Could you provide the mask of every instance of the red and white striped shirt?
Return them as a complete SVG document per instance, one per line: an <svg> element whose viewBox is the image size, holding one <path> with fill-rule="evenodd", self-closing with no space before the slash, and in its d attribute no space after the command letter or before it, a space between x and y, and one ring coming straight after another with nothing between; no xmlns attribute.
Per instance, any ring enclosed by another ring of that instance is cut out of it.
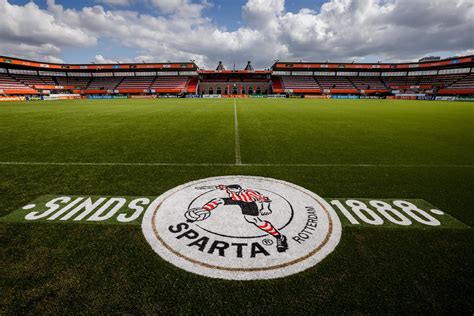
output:
<svg viewBox="0 0 474 316"><path fill-rule="evenodd" d="M248 203L257 201L262 202L270 202L270 199L251 189L243 190L239 193L233 192L221 184L218 188L222 190L225 190L229 197L230 198L235 201L239 201L248 202ZM203 206L203 209L210 211L214 209L219 205L225 202L221 199L214 199Z"/></svg>
<svg viewBox="0 0 474 316"><path fill-rule="evenodd" d="M229 189L225 189L230 198L235 201L253 202L255 201L266 202L270 202L269 198L264 196L257 192L251 189L243 190L239 193L235 193L229 190Z"/></svg>

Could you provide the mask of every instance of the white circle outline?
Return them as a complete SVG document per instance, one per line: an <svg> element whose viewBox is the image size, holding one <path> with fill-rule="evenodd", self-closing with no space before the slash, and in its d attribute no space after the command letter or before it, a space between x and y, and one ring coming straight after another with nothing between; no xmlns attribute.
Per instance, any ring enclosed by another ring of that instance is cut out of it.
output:
<svg viewBox="0 0 474 316"><path fill-rule="evenodd" d="M281 278L298 273L314 266L320 262L334 250L340 241L342 231L340 219L335 211L326 201L316 194L304 188L288 182L271 178L254 176L240 175L226 175L228 176L210 177L188 182L173 188L167 191L155 199L148 207L143 217L142 224L142 231L147 241L155 252L163 259L175 266L189 272L208 277L231 280L252 280ZM272 270L240 272L220 270L201 266L190 262L174 254L164 247L161 242L157 239L153 231L153 227L152 218L157 207L170 196L187 187L206 181L229 179L230 178L239 178L277 182L307 194L321 204L326 210L332 221L332 233L324 246L317 252L305 259L289 266Z"/></svg>

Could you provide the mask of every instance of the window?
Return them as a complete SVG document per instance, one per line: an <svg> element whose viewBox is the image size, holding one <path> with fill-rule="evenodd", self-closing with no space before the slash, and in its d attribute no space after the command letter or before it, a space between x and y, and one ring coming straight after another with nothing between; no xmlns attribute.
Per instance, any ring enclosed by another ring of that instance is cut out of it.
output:
<svg viewBox="0 0 474 316"><path fill-rule="evenodd" d="M196 76L199 74L195 71L180 71L179 74L181 76Z"/></svg>
<svg viewBox="0 0 474 316"><path fill-rule="evenodd" d="M276 76L284 75L288 75L289 76L291 74L290 71L273 71L273 73L272 74Z"/></svg>
<svg viewBox="0 0 474 316"><path fill-rule="evenodd" d="M408 72L408 76L413 76L430 75L436 75L437 73L437 71L435 70L431 71L412 71Z"/></svg>
<svg viewBox="0 0 474 316"><path fill-rule="evenodd" d="M469 68L457 68L455 69L447 69L441 70L439 71L439 75L451 74L468 73L469 73Z"/></svg>
<svg viewBox="0 0 474 316"><path fill-rule="evenodd" d="M132 76L136 75L135 74L134 72L116 72L115 71L114 76L117 77Z"/></svg>
<svg viewBox="0 0 474 316"><path fill-rule="evenodd" d="M359 76L375 76L373 77L377 76L380 76L380 72L359 72Z"/></svg>
<svg viewBox="0 0 474 316"><path fill-rule="evenodd" d="M178 76L178 72L172 71L157 71L156 74L158 76Z"/></svg>
<svg viewBox="0 0 474 316"><path fill-rule="evenodd" d="M138 76L155 76L156 74L156 72L136 72L135 75Z"/></svg>
<svg viewBox="0 0 474 316"><path fill-rule="evenodd" d="M336 73L334 72L316 72L318 71L314 72L314 75L317 76L335 76Z"/></svg>
<svg viewBox="0 0 474 316"><path fill-rule="evenodd" d="M345 71L343 72L337 72L337 76L358 76L358 73L356 72L349 72Z"/></svg>
<svg viewBox="0 0 474 316"><path fill-rule="evenodd" d="M92 75L95 77L112 77L113 75L113 73L111 72L101 72L97 73L93 73Z"/></svg>
<svg viewBox="0 0 474 316"><path fill-rule="evenodd" d="M9 69L9 73L12 74L30 75L38 75L36 71L30 70L13 69Z"/></svg>
<svg viewBox="0 0 474 316"><path fill-rule="evenodd" d="M39 71L39 75L44 76L66 76L66 73L65 72L61 72L45 71Z"/></svg>
<svg viewBox="0 0 474 316"><path fill-rule="evenodd" d="M91 73L73 72L68 72L68 77L91 77Z"/></svg>
<svg viewBox="0 0 474 316"><path fill-rule="evenodd" d="M407 74L407 72L384 72L383 71L382 76L406 76Z"/></svg>
<svg viewBox="0 0 474 316"><path fill-rule="evenodd" d="M313 74L313 72L311 71L293 71L292 74L294 76L312 76Z"/></svg>

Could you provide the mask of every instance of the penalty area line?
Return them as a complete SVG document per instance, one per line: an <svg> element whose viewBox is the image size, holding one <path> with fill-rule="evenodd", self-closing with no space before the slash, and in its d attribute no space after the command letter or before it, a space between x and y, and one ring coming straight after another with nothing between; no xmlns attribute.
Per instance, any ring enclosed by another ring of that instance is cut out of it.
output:
<svg viewBox="0 0 474 316"><path fill-rule="evenodd" d="M121 162L32 162L10 161L0 161L0 166L23 166L21 165L28 166L79 166L158 166L171 167L175 166L180 167L198 167L202 166L217 167L233 167L237 166L242 167L322 167L373 168L444 168L474 168L474 165L441 164L315 164L267 163L242 163L238 164L232 163L173 163Z"/></svg>

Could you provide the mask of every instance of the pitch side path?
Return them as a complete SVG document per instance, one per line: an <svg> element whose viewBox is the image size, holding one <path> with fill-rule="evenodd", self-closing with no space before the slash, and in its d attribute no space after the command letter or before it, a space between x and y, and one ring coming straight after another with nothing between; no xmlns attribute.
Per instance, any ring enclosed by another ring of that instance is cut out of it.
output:
<svg viewBox="0 0 474 316"><path fill-rule="evenodd" d="M158 99L151 100L62 101L0 104L0 216L5 216L43 195L132 196L158 196L169 189L190 181L214 176L235 175L252 175L284 180L305 188L323 197L388 199L392 198L423 199L473 228L474 122L473 103L372 100L339 101L335 100L264 99L226 100ZM474 308L473 229L401 229L344 227L339 245L329 256L313 268L285 278L263 281L227 281L209 278L186 272L162 260L146 242L139 225L88 225L57 223L8 223L0 219L0 314L87 313L158 313L307 314L319 312L462 312L472 314Z"/></svg>

